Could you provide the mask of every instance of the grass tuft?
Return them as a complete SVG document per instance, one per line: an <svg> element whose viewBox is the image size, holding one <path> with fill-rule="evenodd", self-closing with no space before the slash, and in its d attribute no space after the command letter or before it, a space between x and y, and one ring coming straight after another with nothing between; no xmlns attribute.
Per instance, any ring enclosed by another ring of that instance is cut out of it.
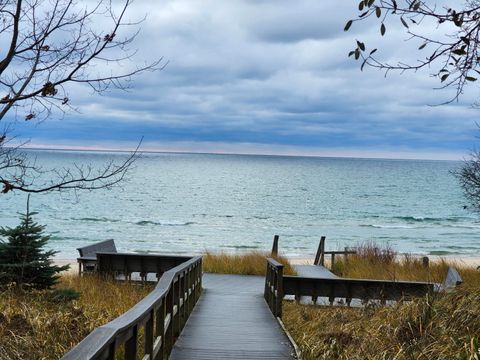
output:
<svg viewBox="0 0 480 360"><path fill-rule="evenodd" d="M266 272L266 259L271 256L269 252L252 251L240 254L230 254L222 252L218 253L214 253L207 251L203 256L203 260L202 264L204 272L228 274L251 275L260 275L264 276ZM275 259L284 265L284 275L296 275L295 271L286 257L280 256L276 256Z"/></svg>

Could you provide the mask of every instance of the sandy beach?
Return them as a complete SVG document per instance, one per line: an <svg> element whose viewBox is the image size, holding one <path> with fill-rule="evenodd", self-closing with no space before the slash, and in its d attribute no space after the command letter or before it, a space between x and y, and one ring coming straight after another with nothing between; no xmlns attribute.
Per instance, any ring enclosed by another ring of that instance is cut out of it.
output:
<svg viewBox="0 0 480 360"><path fill-rule="evenodd" d="M431 255L427 257L429 257L430 261L437 262L443 260L456 264L460 267L475 267L475 268L480 266L480 256L454 256L456 255L444 256ZM313 264L314 256L287 256L292 265L298 265ZM70 266L69 272L78 271L78 265L76 259L61 259L57 258L53 260L57 265L61 266L69 264ZM327 255L325 261L326 259L327 264L331 258ZM423 255L414 255L420 257Z"/></svg>
<svg viewBox="0 0 480 360"><path fill-rule="evenodd" d="M430 261L437 262L443 260L454 263L458 264L460 266L475 267L480 266L480 256L456 256L452 255L448 256L443 256L431 255L427 257L429 257ZM313 264L314 257L306 257L296 256L294 257L288 257L288 258L292 264ZM326 254L325 261L328 263L330 260L330 256ZM422 257L422 255L413 255L415 256Z"/></svg>

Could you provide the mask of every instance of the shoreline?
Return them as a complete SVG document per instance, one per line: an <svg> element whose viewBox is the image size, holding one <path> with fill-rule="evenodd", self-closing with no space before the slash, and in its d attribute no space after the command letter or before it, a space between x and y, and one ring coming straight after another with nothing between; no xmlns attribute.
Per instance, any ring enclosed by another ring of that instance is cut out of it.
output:
<svg viewBox="0 0 480 360"><path fill-rule="evenodd" d="M454 263L460 266L467 267L480 267L480 256L476 255L475 256L455 255L424 255L412 254L412 257L417 258L421 258L427 256L431 262L438 262L443 260L449 262ZM314 257L293 256L287 256L290 262L295 265L306 264L313 264ZM330 260L330 256L326 255L324 260L328 263Z"/></svg>
<svg viewBox="0 0 480 360"><path fill-rule="evenodd" d="M438 262L444 260L448 262L452 262L461 267L473 267L475 268L480 267L480 255L466 256L468 255L426 255L412 254L413 257L420 257L427 256L431 262ZM315 257L313 256L304 256L300 255L296 256L283 255L289 260L292 265L298 265L313 264ZM77 271L78 267L77 260L75 259L58 258L54 258L53 261L56 265L61 266L66 265L70 265L68 272ZM331 260L328 254L325 259L327 263Z"/></svg>

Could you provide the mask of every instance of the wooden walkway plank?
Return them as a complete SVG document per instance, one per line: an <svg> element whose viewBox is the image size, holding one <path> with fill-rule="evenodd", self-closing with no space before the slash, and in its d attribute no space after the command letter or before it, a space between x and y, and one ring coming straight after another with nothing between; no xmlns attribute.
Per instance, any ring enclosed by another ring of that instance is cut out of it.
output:
<svg viewBox="0 0 480 360"><path fill-rule="evenodd" d="M327 278L339 278L339 277L323 266L319 265L294 265L294 268L299 276L302 277Z"/></svg>
<svg viewBox="0 0 480 360"><path fill-rule="evenodd" d="M231 275L203 274L203 293L175 345L170 357L172 360L190 359L295 359L294 350L282 329L268 308L263 297L264 277Z"/></svg>

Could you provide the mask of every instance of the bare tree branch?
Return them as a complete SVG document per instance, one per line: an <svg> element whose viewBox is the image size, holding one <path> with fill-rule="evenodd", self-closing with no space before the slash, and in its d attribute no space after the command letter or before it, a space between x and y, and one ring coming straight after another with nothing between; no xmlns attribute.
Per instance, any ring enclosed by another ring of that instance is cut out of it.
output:
<svg viewBox="0 0 480 360"><path fill-rule="evenodd" d="M56 190L109 188L123 180L126 173L138 155L138 148L121 164L108 163L101 169L93 169L87 165L82 166L74 164L68 169L41 169L24 154L20 153L18 145L13 146L12 137L15 122L21 119L28 121L43 121L54 115L72 110L71 104L75 99L68 94L71 84L86 84L97 94L113 89L127 90L132 84L132 79L143 72L162 70L166 64L162 58L140 65L133 58L138 50L129 48L139 33L139 27L144 19L137 21L127 21L125 16L133 0L123 0L120 6L108 0L98 0L86 4L73 0L17 0L0 2L0 40L9 44L8 50L0 61L0 122L4 124L4 131L0 133L0 182L3 186L1 192L6 193L14 190L36 193ZM38 183L50 175L50 181ZM119 65L112 68L111 63ZM16 115L11 116L12 109Z"/></svg>

